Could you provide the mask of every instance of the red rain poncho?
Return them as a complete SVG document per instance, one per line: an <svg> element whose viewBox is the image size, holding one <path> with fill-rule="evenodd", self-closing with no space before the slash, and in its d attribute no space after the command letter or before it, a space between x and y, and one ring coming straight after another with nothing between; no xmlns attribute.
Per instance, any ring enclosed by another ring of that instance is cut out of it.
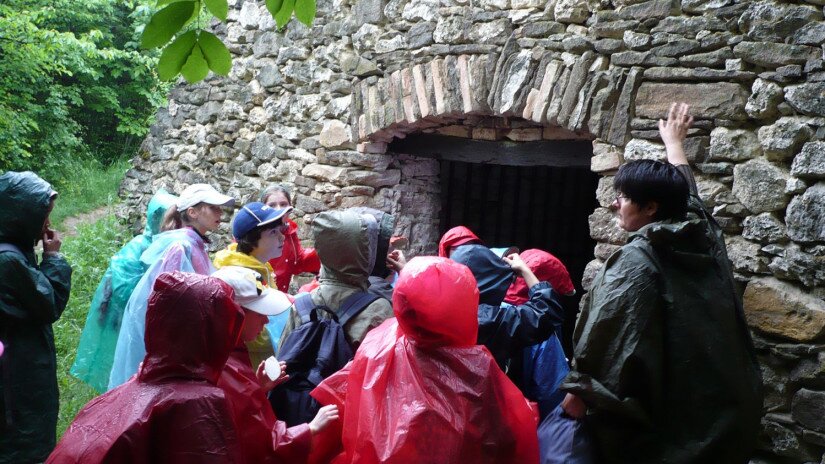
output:
<svg viewBox="0 0 825 464"><path fill-rule="evenodd" d="M438 256L442 257L449 258L451 249L460 245L471 244L482 244L482 242L469 228L462 226L458 226L450 229L443 235L439 243L438 252Z"/></svg>
<svg viewBox="0 0 825 464"><path fill-rule="evenodd" d="M337 404L342 414L343 452L334 459L333 463L392 463L407 464L464 463L485 464L538 463L537 417L522 394L500 369L487 349L476 344L478 292L472 273L463 265L438 257L419 257L410 261L403 270L395 290L393 301L396 316L370 332L360 346L353 361L340 371L327 379L311 393L321 404Z"/></svg>
<svg viewBox="0 0 825 464"><path fill-rule="evenodd" d="M284 422L277 419L266 397L266 393L260 388L250 362L249 354L245 346L242 344L232 352L220 377L218 384L224 391L229 401L237 429L245 462L252 463L303 463L307 461L312 441L312 436L307 423L288 428Z"/></svg>
<svg viewBox="0 0 825 464"><path fill-rule="evenodd" d="M520 253L520 256L527 265L530 270L534 272L539 281L544 281L549 282L555 291L562 295L570 295L576 292L568 271L564 264L557 258L553 255L545 251L538 249L529 249ZM525 303L528 299L528 288L522 276L518 276L508 290L504 299L505 302L515 305L520 305Z"/></svg>
<svg viewBox="0 0 825 464"><path fill-rule="evenodd" d="M161 274L156 280L148 305L145 336L146 354L141 370L125 384L91 401L78 414L47 462L56 464L71 463L153 464L242 463L236 430L231 417L228 403L223 391L215 385L231 351L237 345L244 316L243 311L232 301L232 289L220 280L200 275L176 272Z"/></svg>
<svg viewBox="0 0 825 464"><path fill-rule="evenodd" d="M270 260L269 263L274 270L276 277L276 284L279 290L285 293L288 291L291 281L293 275L308 272L318 275L320 269L321 263L317 253L313 248L303 248L297 235L297 224L293 221L287 219L288 230L284 233L285 237L282 254L280 257Z"/></svg>

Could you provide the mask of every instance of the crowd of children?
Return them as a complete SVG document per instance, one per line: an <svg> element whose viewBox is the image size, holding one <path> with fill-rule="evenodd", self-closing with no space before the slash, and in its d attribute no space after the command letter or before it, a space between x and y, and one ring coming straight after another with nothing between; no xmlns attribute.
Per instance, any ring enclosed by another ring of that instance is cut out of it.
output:
<svg viewBox="0 0 825 464"><path fill-rule="evenodd" d="M149 201L145 230L114 256L95 294L71 373L103 394L85 406L55 447L57 400L52 324L68 301L71 269L59 253L60 240L47 221L57 193L31 172L0 175L0 339L1 463L326 463L434 463L746 462L754 445L761 413L761 381L719 228L701 204L681 145L692 122L685 105L675 105L660 126L669 160L627 162L616 175L618 225L633 234L627 244L610 257L597 277L575 329L573 359L567 360L560 344L564 314L559 299L576 291L564 264L546 250L491 249L466 226L449 229L438 245L438 256L407 259L393 244L394 216L366 208L321 212L310 221L314 248L301 248L288 190L278 185L264 190L259 201L241 205L232 219L233 243L209 260L209 238L234 200L206 184L191 184L176 197L161 190ZM318 273L317 280L296 295L287 294L293 274ZM42 240L44 258L38 264L33 249Z"/></svg>

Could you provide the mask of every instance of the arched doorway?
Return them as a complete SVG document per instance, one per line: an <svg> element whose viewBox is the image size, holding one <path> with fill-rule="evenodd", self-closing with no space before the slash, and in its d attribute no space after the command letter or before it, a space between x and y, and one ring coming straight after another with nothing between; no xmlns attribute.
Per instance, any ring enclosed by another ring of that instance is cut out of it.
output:
<svg viewBox="0 0 825 464"><path fill-rule="evenodd" d="M590 170L592 143L588 140L540 140L521 142L497 140L478 140L434 134L412 134L389 144L388 152L438 159L440 169L440 200L439 235L456 225L465 225L475 232L488 246L516 246L521 249L538 248L551 252L567 266L577 290L575 296L562 298L565 309L565 333L563 344L569 353L580 298L583 293L581 282L585 266L592 260L595 241L590 237L588 217L598 205L595 194L599 176Z"/></svg>

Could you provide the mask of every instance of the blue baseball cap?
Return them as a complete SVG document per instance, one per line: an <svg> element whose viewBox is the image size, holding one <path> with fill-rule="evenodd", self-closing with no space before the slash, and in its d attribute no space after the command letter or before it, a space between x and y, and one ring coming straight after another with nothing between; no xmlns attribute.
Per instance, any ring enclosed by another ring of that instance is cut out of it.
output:
<svg viewBox="0 0 825 464"><path fill-rule="evenodd" d="M232 231L233 235L236 240L244 236L255 228L270 224L284 217L287 213L294 208L291 207L276 209L259 202L254 202L245 205L237 212L232 222Z"/></svg>

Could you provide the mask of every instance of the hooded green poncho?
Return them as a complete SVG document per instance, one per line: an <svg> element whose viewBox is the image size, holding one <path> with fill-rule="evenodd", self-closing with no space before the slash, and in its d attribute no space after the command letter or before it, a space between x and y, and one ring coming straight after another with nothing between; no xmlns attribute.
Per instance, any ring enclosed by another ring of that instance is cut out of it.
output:
<svg viewBox="0 0 825 464"><path fill-rule="evenodd" d="M740 302L735 288L720 229L697 197L691 197L688 221L651 223L630 236L629 242L609 258L595 280L574 333L574 366L561 388L582 398L589 408L585 419L604 463L747 463L757 438L762 410L761 378Z"/></svg>

